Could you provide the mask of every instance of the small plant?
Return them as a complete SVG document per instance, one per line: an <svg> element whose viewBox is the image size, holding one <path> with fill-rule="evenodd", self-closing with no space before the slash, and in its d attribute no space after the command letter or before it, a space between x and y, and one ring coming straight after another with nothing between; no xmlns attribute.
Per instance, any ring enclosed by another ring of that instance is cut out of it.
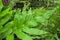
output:
<svg viewBox="0 0 60 40"><path fill-rule="evenodd" d="M55 18L57 18L57 17L55 17L55 15L53 15L54 14L57 13L57 10L59 10L60 6L58 6L52 9L52 10L46 10L46 9L44 9L43 7L42 8L33 9L33 10L30 8L28 11L26 11L26 8L28 8L28 5L24 5L24 7L23 7L22 11L19 8L15 10L12 10L12 7L11 4L6 8L2 5L2 0L0 0L0 40L4 39L4 38L6 38L6 40L14 40L14 33L19 39L21 39L21 40L32 40L36 38L37 35L41 40L47 40L48 39L48 40L55 40L55 37L57 40L59 40L58 36L57 36L57 28L60 28L58 27L56 28L56 27L54 27L54 30L53 29L51 29L53 27L49 24L52 22L51 20L54 20L56 22L56 19ZM46 23L46 22L48 20L49 23ZM42 25L42 28L38 28L41 27L40 25ZM56 29L56 33L55 33L55 29ZM51 16L53 15L54 17ZM12 5L14 4L12 3ZM57 22L59 22L59 20ZM51 31L53 31L51 32ZM51 17L51 18L50 17ZM55 19L55 20L54 20ZM46 23L46 24L45 24ZM47 25L46 24L47 24ZM58 24L57 24L58 25ZM54 26L54 25L53 25ZM54 33L54 34L53 34ZM38 35L39 35L39 36ZM44 39L45 38L45 39Z"/></svg>

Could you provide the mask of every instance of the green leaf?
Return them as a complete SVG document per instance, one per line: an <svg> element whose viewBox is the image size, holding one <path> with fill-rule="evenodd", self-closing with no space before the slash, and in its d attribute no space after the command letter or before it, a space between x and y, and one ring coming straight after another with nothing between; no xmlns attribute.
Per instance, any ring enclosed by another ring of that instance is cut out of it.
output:
<svg viewBox="0 0 60 40"><path fill-rule="evenodd" d="M32 40L32 38L28 35L20 31L16 30L15 33L17 37L23 40Z"/></svg>
<svg viewBox="0 0 60 40"><path fill-rule="evenodd" d="M46 13L46 11L42 6L41 8L37 8L31 11L35 14L33 15L37 15L41 16Z"/></svg>
<svg viewBox="0 0 60 40"><path fill-rule="evenodd" d="M40 23L43 23L47 20L41 16L37 16L36 15L35 20Z"/></svg>
<svg viewBox="0 0 60 40"><path fill-rule="evenodd" d="M4 25L11 17L11 14L7 14L4 18L0 19L0 26ZM11 13L11 12L10 11L10 13Z"/></svg>
<svg viewBox="0 0 60 40"><path fill-rule="evenodd" d="M29 7L30 3L26 4L28 5L24 4L23 11L27 11L25 10Z"/></svg>
<svg viewBox="0 0 60 40"><path fill-rule="evenodd" d="M6 37L8 35L12 33L12 29L10 27L10 29L1 34L0 35L0 39L2 39Z"/></svg>
<svg viewBox="0 0 60 40"><path fill-rule="evenodd" d="M14 18L14 26L17 27L21 27L21 25L25 22L25 18L24 15L20 14L22 15L18 14L21 13L17 11Z"/></svg>
<svg viewBox="0 0 60 40"><path fill-rule="evenodd" d="M22 26L23 22L22 16L18 15L20 14L15 14L14 21L14 26L16 27L20 27L21 24Z"/></svg>
<svg viewBox="0 0 60 40"><path fill-rule="evenodd" d="M3 7L2 0L0 0L0 12Z"/></svg>
<svg viewBox="0 0 60 40"><path fill-rule="evenodd" d="M7 34L6 40L14 40L14 35L12 34L8 35Z"/></svg>
<svg viewBox="0 0 60 40"><path fill-rule="evenodd" d="M54 35L57 40L60 40L60 39L56 33L55 35Z"/></svg>
<svg viewBox="0 0 60 40"><path fill-rule="evenodd" d="M46 18L48 18L48 16L50 17L52 15L56 13L57 9L59 8L59 6L57 6L53 10L47 11L47 13L44 14L44 18L46 16ZM49 14L50 13L50 14ZM47 15L46 15L47 14Z"/></svg>
<svg viewBox="0 0 60 40"><path fill-rule="evenodd" d="M55 13L56 10L54 9L52 10L50 10L46 12L46 13L42 16L46 19L50 18L51 15Z"/></svg>
<svg viewBox="0 0 60 40"><path fill-rule="evenodd" d="M55 40L55 38L53 37L49 40Z"/></svg>
<svg viewBox="0 0 60 40"><path fill-rule="evenodd" d="M28 11L28 14L26 14L26 21L29 21L34 19L33 16L31 9Z"/></svg>
<svg viewBox="0 0 60 40"><path fill-rule="evenodd" d="M38 23L36 21L32 20L31 21L27 21L26 24L29 28L30 25L30 27L34 27L38 25Z"/></svg>
<svg viewBox="0 0 60 40"><path fill-rule="evenodd" d="M8 11L11 9L9 8L6 9L0 13L0 18L1 18L7 14L11 13L13 11Z"/></svg>
<svg viewBox="0 0 60 40"><path fill-rule="evenodd" d="M41 35L49 33L43 30L41 30L34 28L29 28L25 27L24 29L23 27L23 31L31 35Z"/></svg>
<svg viewBox="0 0 60 40"><path fill-rule="evenodd" d="M4 27L0 29L0 34L3 33L11 28L13 23L11 22L9 22L9 23L4 26Z"/></svg>
<svg viewBox="0 0 60 40"><path fill-rule="evenodd" d="M4 28L2 27L4 26L0 26L0 29Z"/></svg>

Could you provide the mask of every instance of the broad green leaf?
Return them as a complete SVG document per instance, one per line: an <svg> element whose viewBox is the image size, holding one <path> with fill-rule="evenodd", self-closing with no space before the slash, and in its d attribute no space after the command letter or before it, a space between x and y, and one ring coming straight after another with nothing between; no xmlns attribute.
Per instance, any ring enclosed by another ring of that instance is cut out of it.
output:
<svg viewBox="0 0 60 40"><path fill-rule="evenodd" d="M0 39L2 39L6 37L6 36L11 34L12 33L12 29L10 27L10 29L1 34L0 35Z"/></svg>
<svg viewBox="0 0 60 40"><path fill-rule="evenodd" d="M0 26L4 25L11 17L11 14L7 14L4 18L0 19ZM10 13L12 13L11 11Z"/></svg>
<svg viewBox="0 0 60 40"><path fill-rule="evenodd" d="M10 19L11 15L7 15L2 19L0 21L0 26L4 25L9 19Z"/></svg>
<svg viewBox="0 0 60 40"><path fill-rule="evenodd" d="M56 10L58 7L54 8L53 10L49 10L45 12L42 16L37 16L39 15L35 16L36 21L42 23L43 24L46 20L50 18L50 16L56 12Z"/></svg>
<svg viewBox="0 0 60 40"><path fill-rule="evenodd" d="M34 28L29 28L25 27L24 29L23 27L23 31L31 35L41 35L49 33L43 30L41 30Z"/></svg>
<svg viewBox="0 0 60 40"><path fill-rule="evenodd" d="M21 14L22 15L18 14L21 13L17 11L14 18L14 26L18 27L22 27L21 26L25 21L25 17Z"/></svg>
<svg viewBox="0 0 60 40"><path fill-rule="evenodd" d="M20 31L16 30L15 33L17 37L23 40L32 40L32 38L28 35Z"/></svg>
<svg viewBox="0 0 60 40"><path fill-rule="evenodd" d="M7 34L6 40L14 40L14 35L12 34L8 35Z"/></svg>
<svg viewBox="0 0 60 40"><path fill-rule="evenodd" d="M23 24L22 16L18 15L20 14L15 14L14 21L14 26L17 27L21 27L19 26Z"/></svg>
<svg viewBox="0 0 60 40"><path fill-rule="evenodd" d="M48 19L52 14L56 13L56 12L59 7L60 6L56 6L53 10L50 10L46 12L43 16L44 18Z"/></svg>
<svg viewBox="0 0 60 40"><path fill-rule="evenodd" d="M18 19L20 18L18 14L15 14L14 21L14 26L18 27L18 24L20 20Z"/></svg>
<svg viewBox="0 0 60 40"><path fill-rule="evenodd" d="M36 15L35 20L40 23L43 23L47 20L41 16L37 16Z"/></svg>
<svg viewBox="0 0 60 40"><path fill-rule="evenodd" d="M47 12L42 6L41 8L38 8L31 11L34 13L34 15L38 15L41 16Z"/></svg>
<svg viewBox="0 0 60 40"><path fill-rule="evenodd" d="M30 27L34 27L38 25L38 23L36 21L32 20L31 21L27 21L26 24L29 28L30 25Z"/></svg>
<svg viewBox="0 0 60 40"><path fill-rule="evenodd" d="M33 20L33 15L29 14L27 14L26 18L26 22L27 21Z"/></svg>
<svg viewBox="0 0 60 40"><path fill-rule="evenodd" d="M13 24L14 23L10 22L9 23L4 26L4 27L0 29L0 34L3 33L11 28Z"/></svg>
<svg viewBox="0 0 60 40"><path fill-rule="evenodd" d="M49 19L51 15L55 13L56 10L54 9L55 10L50 10L46 12L43 16L45 19Z"/></svg>
<svg viewBox="0 0 60 40"><path fill-rule="evenodd" d="M1 18L7 14L9 13L10 8L8 8L6 9L0 13L0 18ZM10 10L10 12L11 12L11 11Z"/></svg>

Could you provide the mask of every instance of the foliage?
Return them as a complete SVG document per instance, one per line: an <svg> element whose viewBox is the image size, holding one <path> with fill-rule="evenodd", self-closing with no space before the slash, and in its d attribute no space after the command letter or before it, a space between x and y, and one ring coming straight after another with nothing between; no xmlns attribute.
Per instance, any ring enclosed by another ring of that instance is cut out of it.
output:
<svg viewBox="0 0 60 40"><path fill-rule="evenodd" d="M60 11L60 6L57 6L51 10L47 10L44 8L43 7L34 9L32 11L31 7L27 12L26 9L28 6L26 5L25 4L22 10L22 11L21 13L21 9L17 8L19 9L13 10L12 9L14 2L13 1L15 0L13 0L9 6L5 8L2 3L2 0L0 0L0 40L3 40L1 39L6 38L6 40L14 40L14 33L19 39L26 40L32 40L36 38L37 35L41 40L56 40L54 39L60 40L60 39L59 39L57 34L60 32L60 25L58 24L60 24L59 20L60 22L60 15L59 17L60 13L59 9ZM58 30L59 32L57 32ZM38 38L37 37L37 39L38 39Z"/></svg>

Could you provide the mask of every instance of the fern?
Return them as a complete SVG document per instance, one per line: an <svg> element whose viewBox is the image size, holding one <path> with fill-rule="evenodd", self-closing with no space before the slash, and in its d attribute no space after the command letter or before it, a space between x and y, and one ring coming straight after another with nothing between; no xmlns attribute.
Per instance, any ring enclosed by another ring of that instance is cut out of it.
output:
<svg viewBox="0 0 60 40"><path fill-rule="evenodd" d="M17 10L12 10L12 7L11 4L7 8L3 9L3 4L2 4L2 0L0 0L0 3L1 5L0 5L0 40L2 40L3 38L6 38L6 40L14 40L14 33L19 39L22 39L22 40L33 40L33 38L31 38L35 36L35 37L39 35L40 37L38 38L42 39L45 38L44 40L47 40L47 39L50 40L51 39L51 40L55 40L55 38L58 40L59 38L57 37L57 35L56 35L57 33L54 33L55 30L53 31L53 29L49 29L49 28L52 28L52 27L50 27L50 22L51 20L54 20L56 23L60 21L58 19L57 22L56 22L57 17L54 16L54 17L52 15L56 13L58 13L57 10L59 11L60 9L59 8L60 8L60 6L58 6L54 8L52 10L47 10L43 8L38 8L33 10L31 8L28 11L26 11L26 8L28 8L29 5L30 4L26 5L23 7L22 13L20 9L17 9ZM47 26L45 25L45 23L47 19L49 21L49 23L47 24ZM40 27L40 25L43 25L42 29L37 28ZM49 32L50 30L53 31L54 34L51 33L51 32ZM57 30L57 28L59 28L59 27L56 27L54 28L55 29ZM43 27L45 27L43 30ZM57 24L58 26L60 25ZM12 17L12 16L14 16ZM46 39L46 38L48 38ZM13 0L14 1L14 0ZM13 5L13 4L12 4ZM14 14L14 15L13 15ZM51 18L50 18L51 17ZM54 18L54 19L53 19ZM56 18L56 19L55 18ZM55 20L54 19L55 19ZM45 26L46 26L46 27ZM48 29L49 29L49 30ZM31 36L32 35L32 36ZM41 38L40 38L41 37ZM45 38L46 37L46 38Z"/></svg>

